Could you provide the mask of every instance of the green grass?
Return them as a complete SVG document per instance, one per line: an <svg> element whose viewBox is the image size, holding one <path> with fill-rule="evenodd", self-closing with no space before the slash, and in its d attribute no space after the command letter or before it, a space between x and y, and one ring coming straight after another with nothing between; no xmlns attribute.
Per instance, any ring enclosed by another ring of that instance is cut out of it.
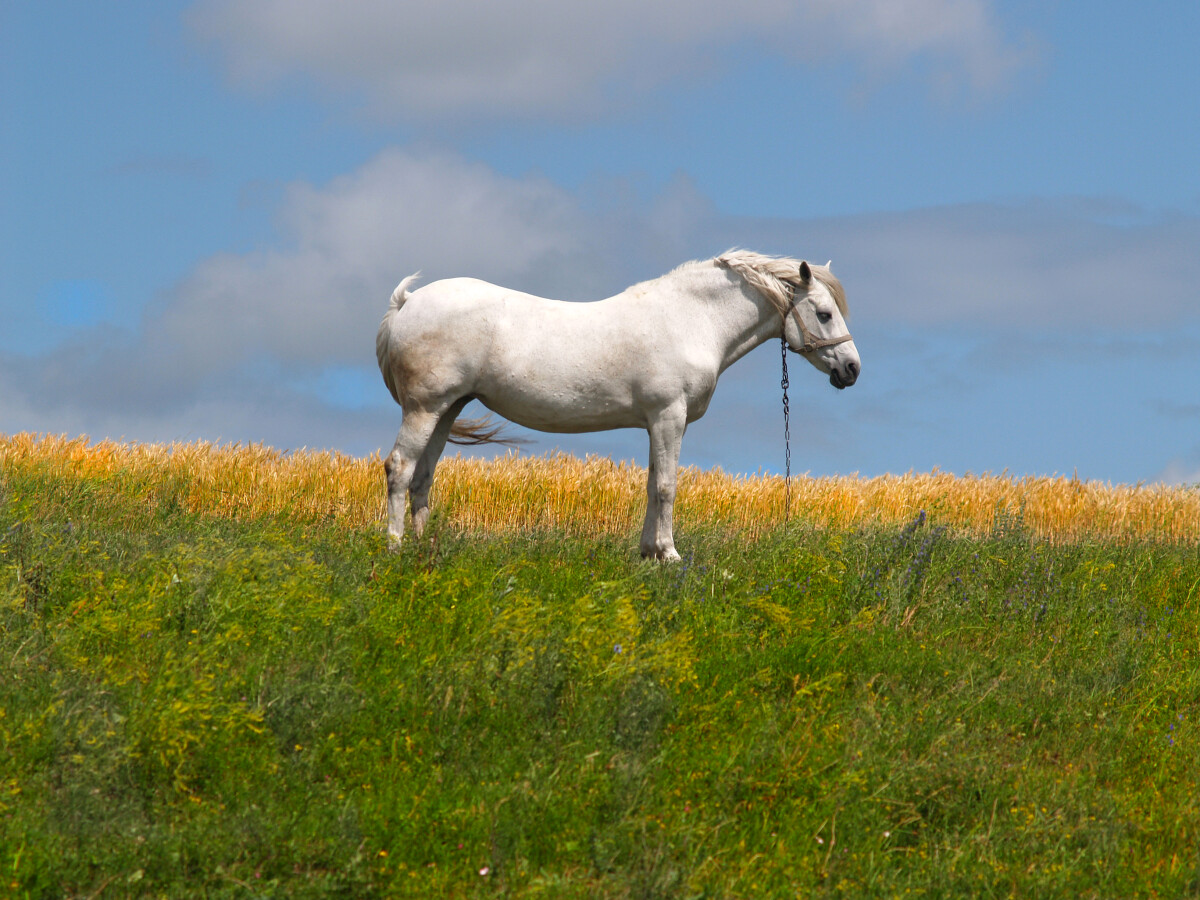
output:
<svg viewBox="0 0 1200 900"><path fill-rule="evenodd" d="M1075 897L1200 896L1200 606L1200 554L1191 546L1035 543L1014 519L983 540L958 538L922 515L902 529L834 533L797 524L756 541L679 524L684 563L666 567L636 558L636 536L591 541L544 533L516 539L457 534L434 523L432 537L388 556L380 533L270 519L231 521L186 513L175 500L182 487L110 478L76 481L15 469L0 475L0 896L415 897Z"/></svg>

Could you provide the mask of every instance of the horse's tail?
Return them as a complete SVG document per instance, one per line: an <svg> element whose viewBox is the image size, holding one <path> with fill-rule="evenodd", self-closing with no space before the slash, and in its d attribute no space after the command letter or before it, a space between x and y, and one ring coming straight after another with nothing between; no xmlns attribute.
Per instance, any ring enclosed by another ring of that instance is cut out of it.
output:
<svg viewBox="0 0 1200 900"><path fill-rule="evenodd" d="M389 309L389 313L400 309L408 298L408 287L420 277L420 271L403 279L394 290L390 300Z"/></svg>
<svg viewBox="0 0 1200 900"><path fill-rule="evenodd" d="M462 445L498 444L513 447L527 443L525 439L503 435L503 425L494 421L489 415L478 419L459 419L455 421L448 439L451 443Z"/></svg>
<svg viewBox="0 0 1200 900"><path fill-rule="evenodd" d="M401 308L408 298L408 288L419 276L418 272L402 280L392 293L388 308L384 315L377 333L376 347L378 364L385 383L396 402L400 402L390 357L391 351L391 319Z"/></svg>

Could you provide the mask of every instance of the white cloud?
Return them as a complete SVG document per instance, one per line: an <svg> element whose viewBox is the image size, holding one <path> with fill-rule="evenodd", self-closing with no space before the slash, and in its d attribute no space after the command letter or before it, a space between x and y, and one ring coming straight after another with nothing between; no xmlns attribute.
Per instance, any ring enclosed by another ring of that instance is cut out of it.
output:
<svg viewBox="0 0 1200 900"><path fill-rule="evenodd" d="M84 386L83 397L72 394L47 395L45 370L63 363L62 355L31 360L0 359L0 433L32 432L140 442L212 441L268 444L281 449L336 449L363 456L388 442L388 434L399 422L399 412L382 407L352 410L321 402L318 398L292 390L286 380L276 380L239 373L235 378L206 380L188 393L175 392L158 403L139 402L136 386L126 381L126 373L114 371L119 362L111 357L104 365L84 364L73 370L78 384ZM145 370L144 378L157 378L161 371Z"/></svg>
<svg viewBox="0 0 1200 900"><path fill-rule="evenodd" d="M1171 460L1150 482L1159 483L1170 485L1183 485L1200 486L1200 450L1186 457L1182 457Z"/></svg>
<svg viewBox="0 0 1200 900"><path fill-rule="evenodd" d="M1027 41L1016 43L1007 38L992 11L991 3L978 0L824 0L809 0L801 5L812 23L828 27L837 45L853 52L869 67L877 70L898 67L914 61L933 64L931 75L943 90L965 78L968 88L988 91L1001 85L1016 71L1034 58Z"/></svg>
<svg viewBox="0 0 1200 900"><path fill-rule="evenodd" d="M400 278L420 269L427 279L467 274L548 296L592 300L689 259L739 245L814 258L832 258L847 283L854 315L868 321L917 326L1000 327L1027 334L1032 342L1066 330L1141 333L1198 314L1191 285L1200 283L1200 259L1186 249L1200 244L1200 218L1109 220L1109 209L1080 204L973 205L817 221L740 220L723 217L686 181L678 181L653 200L611 212L590 212L576 196L537 176L511 178L455 155L392 150L321 187L299 182L288 189L278 216L279 246L255 253L219 255L201 263L146 322L147 345L170 349L170 370L177 381L265 358L284 368L361 364L391 291Z"/></svg>
<svg viewBox="0 0 1200 900"><path fill-rule="evenodd" d="M278 218L281 246L247 255L223 254L200 264L148 323L150 332L167 344L195 349L189 369L239 362L259 352L292 364L341 363L359 360L383 312L392 289L401 278L420 269L429 275L471 274L500 281L540 268L552 270L567 260L586 256L584 241L588 226L573 196L540 177L505 178L485 166L451 155L386 151L355 171L318 188L303 182L288 187Z"/></svg>
<svg viewBox="0 0 1200 900"><path fill-rule="evenodd" d="M656 255L677 261L678 227L703 204L683 182L655 203L621 212L588 213L576 196L535 175L512 179L454 154L390 150L321 187L302 182L288 186L276 216L278 239L273 247L243 254L223 253L201 261L179 284L163 292L136 329L74 328L59 345L0 356L0 392L8 401L0 413L5 428L83 431L148 439L195 419L203 434L213 434L218 410L227 409L231 430L216 428L215 433L244 440L244 427L257 421L284 438L312 422L313 400L348 367L363 372L365 381L374 385L374 336L392 290L400 278L420 270L426 280L466 274L570 300L595 298L662 271L645 260ZM343 411L321 418L326 441L347 440L327 424L345 417ZM273 423L290 410L300 427L290 430ZM376 407L391 402L379 381Z"/></svg>
<svg viewBox="0 0 1200 900"><path fill-rule="evenodd" d="M485 4L460 0L390 2L386 0L202 0L190 16L196 34L220 48L232 80L262 89L297 77L325 90L361 96L376 113L434 119L517 116L583 117L672 79L707 72L728 62L731 49L749 46L805 65L847 56L867 71L894 71L912 64L938 82L967 84L972 90L994 88L1029 59L1029 53L1006 36L988 0L713 0L652 3L630 0L569 4L540 0Z"/></svg>
<svg viewBox="0 0 1200 900"><path fill-rule="evenodd" d="M1090 330L1117 334L1145 332L1200 316L1194 285L1200 282L1200 217L1142 213L1095 203L1034 201L1004 205L984 203L809 221L738 221L742 242L796 249L814 258L834 257L834 269L846 279L852 313L872 320L915 324L1003 327L1034 336L1065 330Z"/></svg>
<svg viewBox="0 0 1200 900"><path fill-rule="evenodd" d="M544 295L576 299L600 298L691 258L712 255L734 245L834 262L847 287L865 369L860 388L837 394L796 359L793 434L808 447L795 464L804 469L821 453L842 471L852 468L854 435L922 432L909 442L924 447L963 415L963 403L1053 360L1079 384L1100 384L1146 371L1143 418L1169 436L1183 434L1177 410L1192 411L1196 399L1181 386L1193 382L1200 273L1200 219L1078 203L977 205L813 221L723 217L683 178L653 199L597 211L574 194L536 176L512 178L453 154L392 150L323 186L297 182L286 190L277 215L278 239L270 249L209 257L159 299L136 330L117 334L109 326L75 330L68 342L44 352L0 355L0 428L82 432L134 439L218 438L367 451L386 443L399 415L374 371L373 334L398 279L420 268L428 279L468 274ZM684 459L738 470L774 464L778 434L778 348L769 348L729 370L707 418L695 427ZM545 438L541 444L641 456L641 435ZM337 393L361 388L365 396L339 403ZM931 424L919 418L936 407L940 418Z"/></svg>
<svg viewBox="0 0 1200 900"><path fill-rule="evenodd" d="M36 356L10 356L0 375L30 410L43 410L48 421L61 409L112 430L115 422L167 418L195 403L245 402L265 385L280 384L335 366L360 366L373 359L374 334L393 288L402 277L421 269L431 278L465 273L503 282L521 281L535 288L559 287L584 259L596 264L601 255L587 243L591 224L573 196L538 177L508 178L452 154L387 152L321 188L301 182L288 187L277 216L279 239L276 247L246 254L221 254L200 262L180 284L163 293L133 332L74 329L66 342Z"/></svg>

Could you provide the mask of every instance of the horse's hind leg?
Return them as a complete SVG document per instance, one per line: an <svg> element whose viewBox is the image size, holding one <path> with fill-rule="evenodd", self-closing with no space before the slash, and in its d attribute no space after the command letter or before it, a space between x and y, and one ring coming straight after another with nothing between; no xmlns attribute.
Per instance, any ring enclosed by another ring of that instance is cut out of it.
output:
<svg viewBox="0 0 1200 900"><path fill-rule="evenodd" d="M429 495L435 471L455 421L470 398L464 398L451 406L440 418L428 443L417 464L408 489L413 525L414 534L419 537L422 533L430 515L429 504Z"/></svg>
<svg viewBox="0 0 1200 900"><path fill-rule="evenodd" d="M388 491L387 509L388 513L388 546L394 551L399 549L404 531L405 496L411 484L418 465L438 425L440 418L436 413L415 410L405 412L394 447L384 462Z"/></svg>

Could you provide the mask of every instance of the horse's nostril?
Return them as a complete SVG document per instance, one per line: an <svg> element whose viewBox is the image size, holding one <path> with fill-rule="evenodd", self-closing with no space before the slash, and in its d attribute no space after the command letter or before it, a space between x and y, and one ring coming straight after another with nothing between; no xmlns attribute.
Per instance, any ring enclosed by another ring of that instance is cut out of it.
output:
<svg viewBox="0 0 1200 900"><path fill-rule="evenodd" d="M857 379L860 368L858 363L854 362L847 363L847 370L852 380L853 379Z"/></svg>

